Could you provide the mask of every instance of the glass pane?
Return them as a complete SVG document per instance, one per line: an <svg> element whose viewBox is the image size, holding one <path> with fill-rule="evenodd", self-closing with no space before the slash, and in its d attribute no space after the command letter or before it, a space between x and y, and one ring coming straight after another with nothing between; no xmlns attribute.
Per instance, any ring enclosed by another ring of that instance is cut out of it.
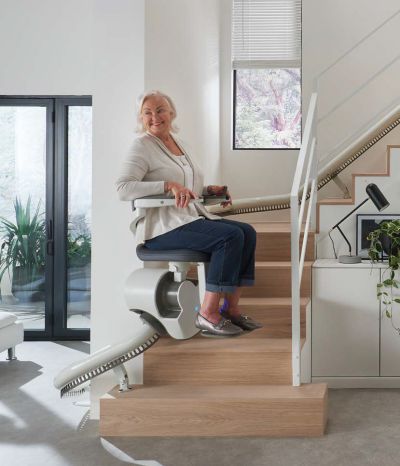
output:
<svg viewBox="0 0 400 466"><path fill-rule="evenodd" d="M68 106L68 220L67 243L67 328L81 328L86 329L90 327L91 280L90 274L91 268L91 205L92 141L92 108L88 106Z"/></svg>
<svg viewBox="0 0 400 466"><path fill-rule="evenodd" d="M39 107L0 106L0 249L0 288L1 294L0 311L14 312L23 323L25 329L45 330L45 247L46 243L45 224L46 137L46 107Z"/></svg>
<svg viewBox="0 0 400 466"><path fill-rule="evenodd" d="M236 95L235 148L299 148L301 143L301 98L300 69L241 69L236 71Z"/></svg>

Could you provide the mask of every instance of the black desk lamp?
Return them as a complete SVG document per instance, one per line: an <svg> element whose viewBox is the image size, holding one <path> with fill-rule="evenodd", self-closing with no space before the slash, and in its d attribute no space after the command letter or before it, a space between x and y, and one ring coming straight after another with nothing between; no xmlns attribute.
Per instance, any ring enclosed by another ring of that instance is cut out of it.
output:
<svg viewBox="0 0 400 466"><path fill-rule="evenodd" d="M349 255L339 256L338 263L352 264L361 263L361 257L351 255L351 246L348 240L341 229L340 229L339 225L357 210L363 205L370 199L374 204L379 211L383 210L390 205L389 203L380 190L375 184L371 183L366 187L366 191L369 197L362 202L334 226L331 228L330 232L337 228L345 240L349 248Z"/></svg>

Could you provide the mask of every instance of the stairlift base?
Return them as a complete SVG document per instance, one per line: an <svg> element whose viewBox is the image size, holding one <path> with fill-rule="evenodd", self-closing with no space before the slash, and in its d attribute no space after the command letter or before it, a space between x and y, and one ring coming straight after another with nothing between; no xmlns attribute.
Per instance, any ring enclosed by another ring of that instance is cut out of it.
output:
<svg viewBox="0 0 400 466"><path fill-rule="evenodd" d="M122 392L131 390L133 387L129 385L129 380L127 372L124 365L122 364L118 366L113 368L113 370L119 381L119 387L120 385L119 391Z"/></svg>

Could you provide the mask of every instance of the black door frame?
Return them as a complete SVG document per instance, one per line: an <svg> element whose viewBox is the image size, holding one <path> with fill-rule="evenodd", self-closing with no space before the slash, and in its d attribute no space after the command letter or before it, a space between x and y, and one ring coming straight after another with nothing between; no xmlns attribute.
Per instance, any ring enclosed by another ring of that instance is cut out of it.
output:
<svg viewBox="0 0 400 466"><path fill-rule="evenodd" d="M92 96L0 96L0 106L41 106L46 107L46 226L47 240L45 278L46 284L45 307L45 330L25 330L24 337L25 341L40 340L90 340L90 329L67 329L67 271L66 240L68 221L68 143L67 133L68 127L68 105L92 106Z"/></svg>

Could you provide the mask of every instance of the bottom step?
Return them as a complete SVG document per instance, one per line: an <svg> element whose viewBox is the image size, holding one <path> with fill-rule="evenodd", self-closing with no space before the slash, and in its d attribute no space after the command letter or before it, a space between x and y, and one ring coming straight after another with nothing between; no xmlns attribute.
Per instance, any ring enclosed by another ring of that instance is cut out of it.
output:
<svg viewBox="0 0 400 466"><path fill-rule="evenodd" d="M323 436L327 422L328 396L327 383L305 384L299 387L284 385L256 385L250 386L218 385L211 386L187 385L136 385L131 391L120 393L116 387L100 400L100 436L111 436L156 437L160 436L177 437L301 437Z"/></svg>

